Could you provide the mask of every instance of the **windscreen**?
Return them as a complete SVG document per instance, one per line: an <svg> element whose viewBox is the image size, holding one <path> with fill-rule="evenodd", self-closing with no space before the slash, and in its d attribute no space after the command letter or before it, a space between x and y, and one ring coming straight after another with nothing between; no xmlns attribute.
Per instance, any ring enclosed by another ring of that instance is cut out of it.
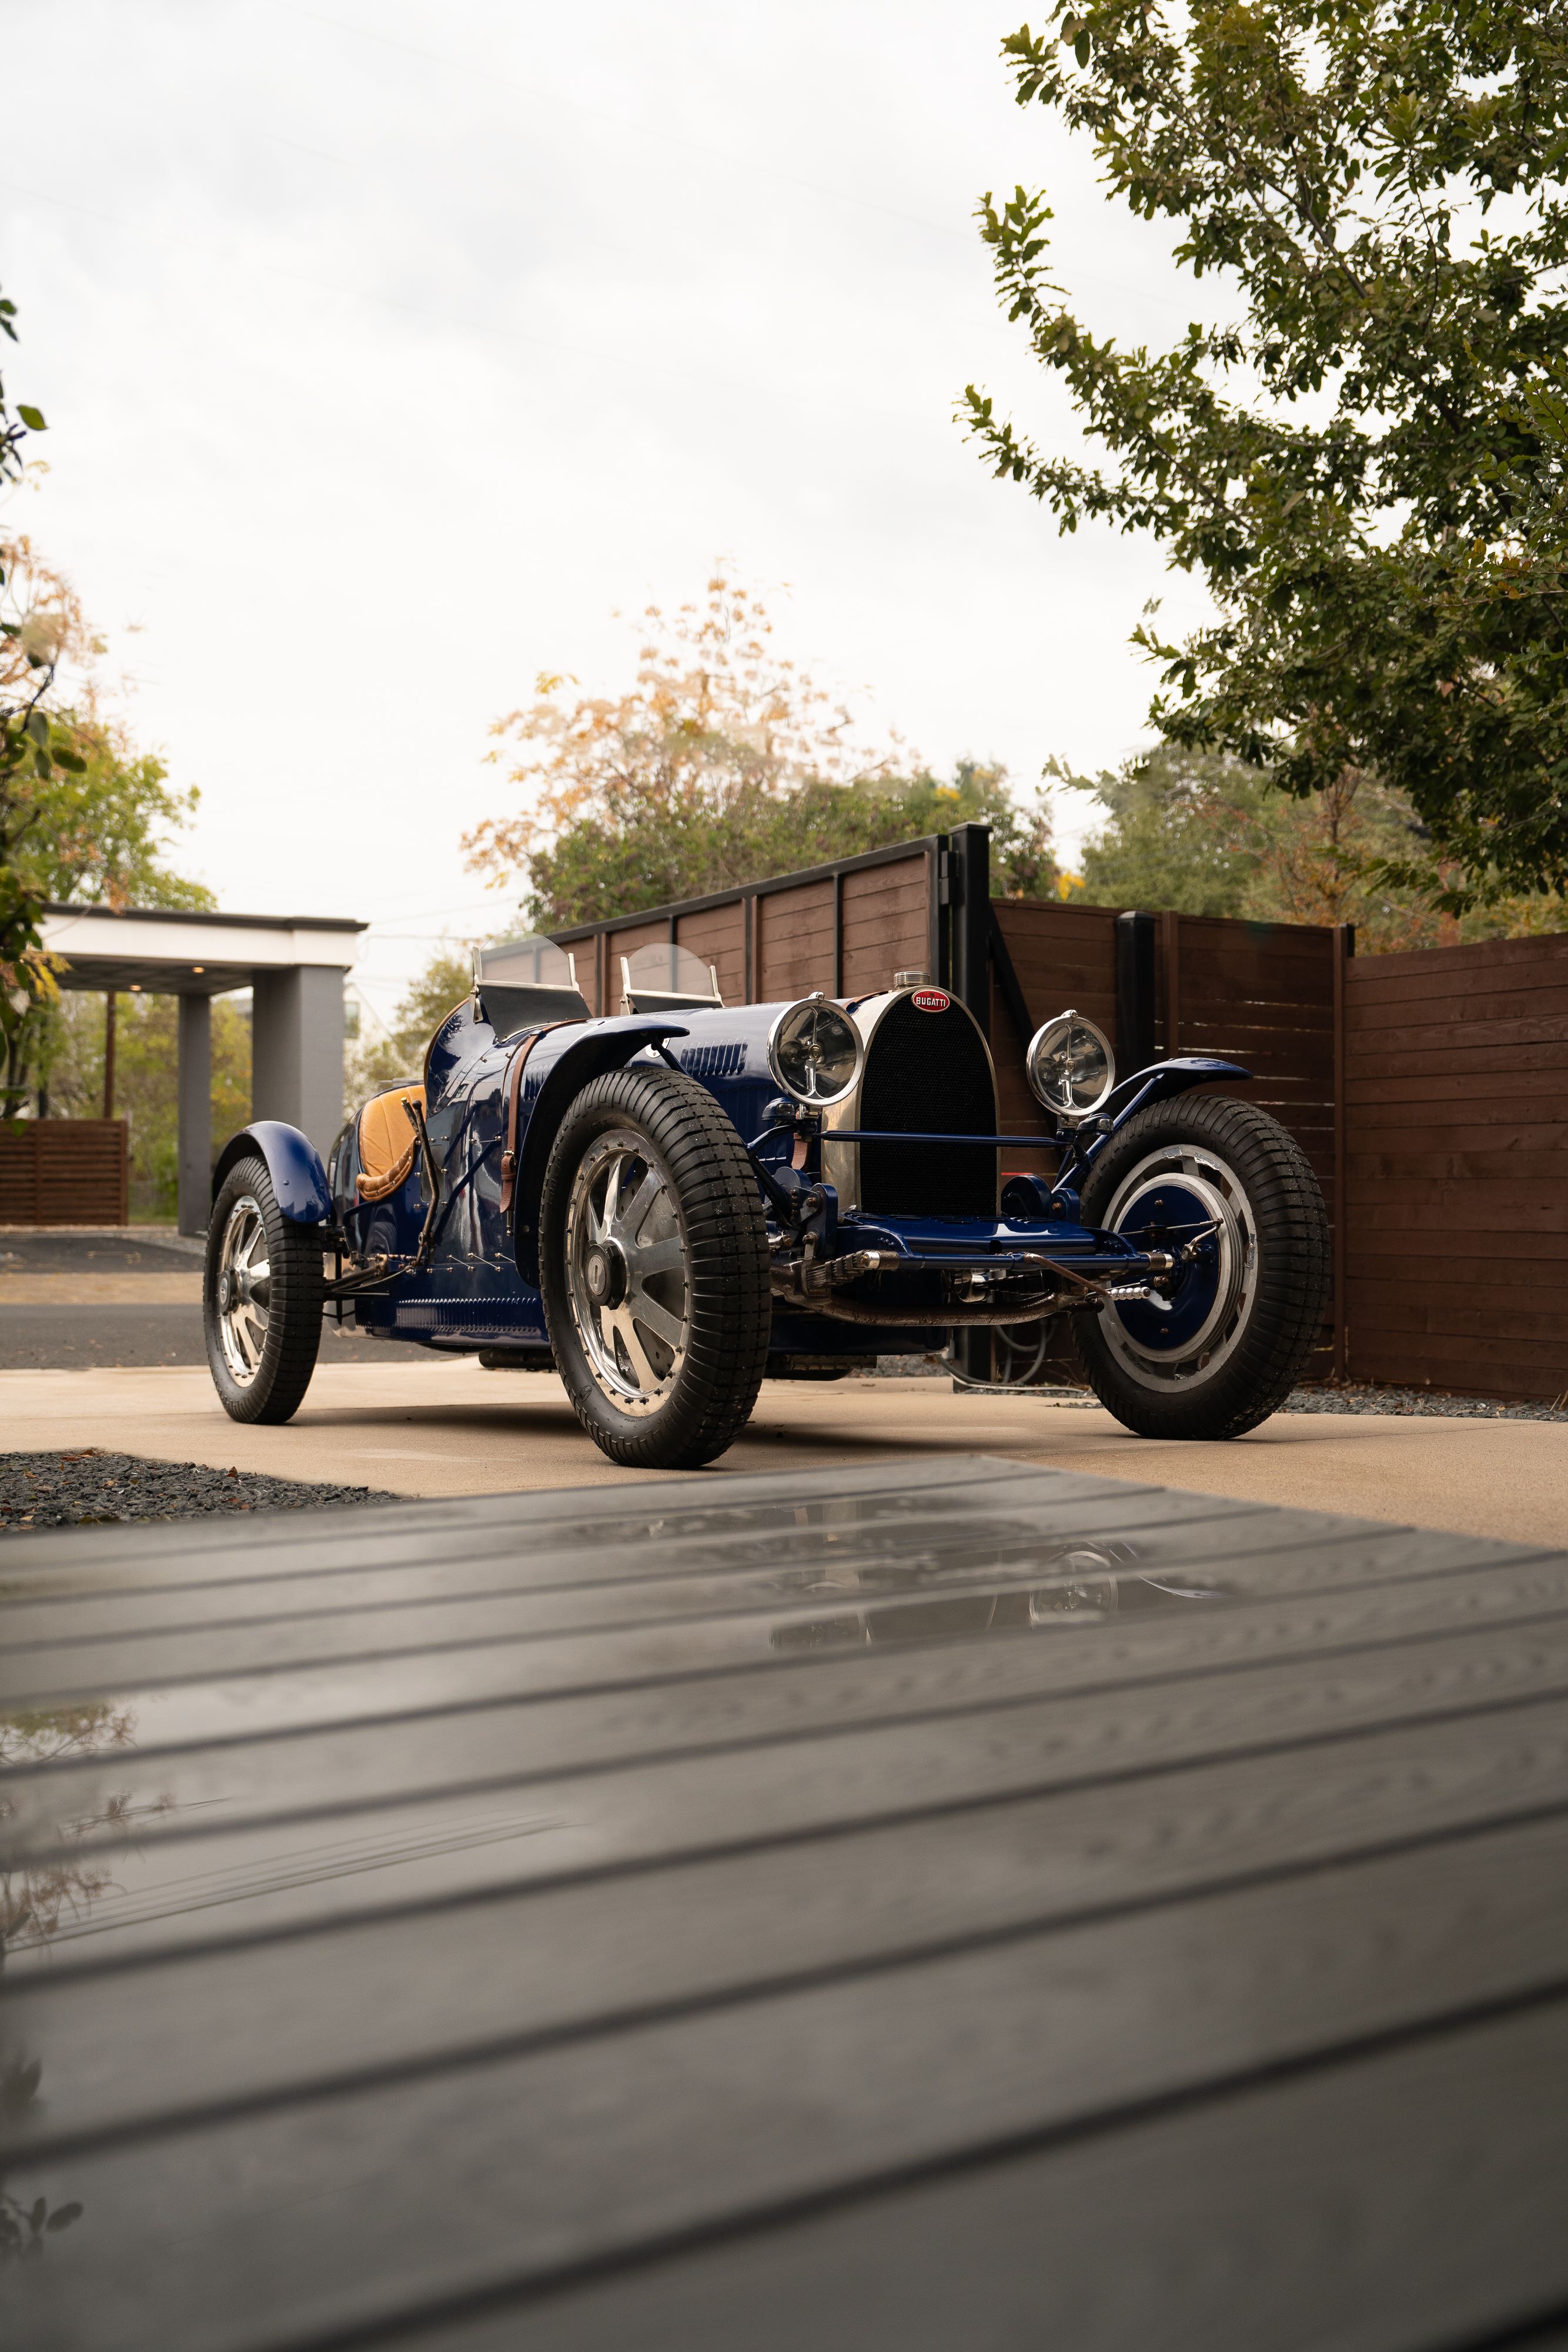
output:
<svg viewBox="0 0 1568 2352"><path fill-rule="evenodd" d="M577 986L570 955L544 935L532 935L526 938L492 944L477 950L478 980L507 987L536 986L568 990Z"/></svg>
<svg viewBox="0 0 1568 2352"><path fill-rule="evenodd" d="M676 948L674 941L657 939L623 960L625 984L636 995L653 997L700 997L704 1004L719 1004L719 984L711 966L688 948Z"/></svg>

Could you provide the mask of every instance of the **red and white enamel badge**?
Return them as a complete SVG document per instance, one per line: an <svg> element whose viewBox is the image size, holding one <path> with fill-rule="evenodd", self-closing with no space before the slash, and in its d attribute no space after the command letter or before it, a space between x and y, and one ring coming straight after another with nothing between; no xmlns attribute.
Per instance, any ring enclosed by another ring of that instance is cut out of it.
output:
<svg viewBox="0 0 1568 2352"><path fill-rule="evenodd" d="M952 999L946 992L934 987L923 987L913 992L911 1001L916 1009L930 1013L942 1013L950 1009Z"/></svg>

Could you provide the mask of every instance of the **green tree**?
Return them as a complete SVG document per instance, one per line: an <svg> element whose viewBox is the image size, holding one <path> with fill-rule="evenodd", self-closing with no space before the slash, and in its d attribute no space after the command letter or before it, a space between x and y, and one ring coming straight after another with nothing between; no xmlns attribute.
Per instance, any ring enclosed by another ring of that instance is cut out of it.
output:
<svg viewBox="0 0 1568 2352"><path fill-rule="evenodd" d="M444 942L402 994L390 1031L373 1036L364 1032L351 1045L345 1060L345 1111L351 1114L375 1088L421 1076L426 1047L437 1025L471 990L473 971L472 950Z"/></svg>
<svg viewBox="0 0 1568 2352"><path fill-rule="evenodd" d="M1080 790L1092 793L1103 815L1085 841L1080 857L1082 894L1092 904L1215 916L1239 915L1256 862L1247 827L1268 791L1253 772L1218 755L1185 753L1164 748L1093 779L1068 778Z"/></svg>
<svg viewBox="0 0 1568 2352"><path fill-rule="evenodd" d="M38 926L47 902L64 900L113 907L211 908L215 902L208 889L173 871L168 863L169 837L191 820L199 793L172 789L162 760L135 749L122 722L99 709L92 669L100 648L69 585L20 537L5 547L6 594L24 620L0 652L0 679L26 691L30 645L47 656L50 698L59 667L69 664L75 701L49 710L50 755L25 764L0 785L0 907L10 905L18 927L5 972L3 1038L6 1099L17 1104L72 1047L77 1029L57 1017L59 959L42 955Z"/></svg>
<svg viewBox="0 0 1568 2352"><path fill-rule="evenodd" d="M1009 895L1054 896L1059 885L1046 808L1015 802L1002 768L966 760L949 782L935 778L894 739L877 750L853 742L849 713L770 648L771 625L758 599L720 573L709 581L704 600L668 616L653 608L632 687L612 698L562 693L576 681L546 675L535 704L497 722L495 734L510 743L508 778L526 796L519 814L486 821L465 842L472 864L504 887L519 876L529 885L523 919L544 929L637 910L847 856L975 818L992 824L995 874Z"/></svg>
<svg viewBox="0 0 1568 2352"><path fill-rule="evenodd" d="M115 1112L129 1122L132 1215L171 1221L176 1213L178 1181L178 1073L177 997L125 992L117 999ZM67 991L38 1016L34 1077L48 1086L51 1112L68 1118L100 1117L104 1078L105 1000L99 994ZM212 1106L214 1136L221 1141L246 1123L251 1107L251 1025L248 1002L235 996L218 996L212 1003Z"/></svg>
<svg viewBox="0 0 1568 2352"><path fill-rule="evenodd" d="M1071 780L1094 795L1105 818L1085 842L1082 858L1083 895L1093 903L1298 924L1354 923L1363 951L1384 951L1437 943L1446 933L1458 937L1421 894L1394 888L1376 878L1383 866L1406 856L1418 829L1407 803L1364 772L1344 769L1322 793L1303 800L1282 795L1248 765L1226 755L1166 745L1093 781Z"/></svg>
<svg viewBox="0 0 1568 2352"><path fill-rule="evenodd" d="M948 782L925 772L907 779L885 778L872 785L841 785L809 780L774 795L751 786L728 794L722 807L626 800L614 831L600 817L580 817L530 856L528 869L532 888L523 911L530 926L547 929L666 903L858 854L972 820L992 827L992 883L998 896L1056 897L1061 888L1048 812L1039 802L1023 808L1013 801L1004 768L966 760Z"/></svg>
<svg viewBox="0 0 1568 2352"><path fill-rule="evenodd" d="M1228 751L1295 794L1324 793L1348 772L1373 775L1410 803L1427 845L1388 866L1385 878L1424 885L1452 908L1490 893L1555 891L1568 877L1568 657L1561 464L1541 411L1568 333L1562 275L1568 259L1568 10L1560 0L1197 0L1178 12L1156 0L1051 0L1043 31L1023 27L1004 42L1020 104L1041 103L1092 140L1111 196L1176 226L1176 262L1223 283L1216 309L1167 351L1122 347L1090 331L1047 274L1047 205L1024 190L980 210L1002 299L1044 365L1062 374L1104 467L1040 451L971 385L962 411L990 462L1044 502L1065 531L1093 517L1152 536L1213 593L1217 618L1179 646L1137 633L1163 672L1152 718L1172 743Z"/></svg>
<svg viewBox="0 0 1568 2352"><path fill-rule="evenodd" d="M34 824L34 793L40 784L47 786L61 769L78 772L83 761L50 709L50 695L73 618L80 620L72 599L30 596L16 576L27 581L26 545L0 533L0 1036L12 1078L18 1037L35 1005L54 1001L56 961L42 948L40 893L19 868L16 852ZM46 429L38 409L22 402L12 407L0 376L0 490L20 479L25 470L23 448L29 435ZM0 295L0 331L15 342L15 304ZM5 1087L0 1108L8 1108L14 1087Z"/></svg>
<svg viewBox="0 0 1568 2352"><path fill-rule="evenodd" d="M120 908L214 908L216 899L207 887L174 872L166 863L170 835L190 823L199 803L199 790L170 788L166 763L155 755L136 751L120 725L93 714L67 710L58 722L83 762L78 770L60 769L33 790L34 823L17 846L16 865L28 884L47 899Z"/></svg>

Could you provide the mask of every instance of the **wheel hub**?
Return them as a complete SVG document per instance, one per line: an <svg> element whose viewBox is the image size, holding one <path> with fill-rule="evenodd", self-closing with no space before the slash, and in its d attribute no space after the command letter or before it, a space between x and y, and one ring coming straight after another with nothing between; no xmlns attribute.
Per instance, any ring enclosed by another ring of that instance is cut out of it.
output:
<svg viewBox="0 0 1568 2352"><path fill-rule="evenodd" d="M628 1272L625 1254L618 1242L608 1238L588 1249L583 1261L583 1281L589 1295L597 1307L619 1307L626 1297Z"/></svg>

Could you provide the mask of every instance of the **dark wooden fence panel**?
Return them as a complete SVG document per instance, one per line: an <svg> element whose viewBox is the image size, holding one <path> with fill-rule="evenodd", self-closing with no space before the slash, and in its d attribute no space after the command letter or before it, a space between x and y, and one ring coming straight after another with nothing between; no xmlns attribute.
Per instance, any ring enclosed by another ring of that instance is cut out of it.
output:
<svg viewBox="0 0 1568 2352"><path fill-rule="evenodd" d="M716 971L720 991L727 1003L743 1002L746 994L746 919L744 906L737 902L685 914L676 919L676 940Z"/></svg>
<svg viewBox="0 0 1568 2352"><path fill-rule="evenodd" d="M1333 932L1328 929L1247 923L1230 919L1166 915L1162 918L1157 993L1157 1033L1166 1054L1208 1054L1235 1058L1252 1073L1251 1082L1227 1089L1272 1112L1302 1144L1334 1216L1334 1136Z"/></svg>
<svg viewBox="0 0 1568 2352"><path fill-rule="evenodd" d="M991 901L992 920L1027 1006L1029 1033L1052 1014L1071 1007L1097 1023L1113 1042L1117 1029L1114 909L1001 899ZM1000 1130L1015 1134L1043 1133L1048 1124L1023 1073L1026 1043L993 963L989 1032L997 1067ZM1008 1156L1007 1166L1049 1174L1052 1157L1015 1151Z"/></svg>
<svg viewBox="0 0 1568 2352"><path fill-rule="evenodd" d="M919 969L937 977L934 950L935 854L923 853L895 861L844 872L841 880L842 967L840 986L845 994L873 992L889 987L897 970Z"/></svg>
<svg viewBox="0 0 1568 2352"><path fill-rule="evenodd" d="M127 1123L121 1120L41 1120L0 1122L0 1224L32 1226L117 1225L128 1222L129 1157Z"/></svg>
<svg viewBox="0 0 1568 2352"><path fill-rule="evenodd" d="M796 997L818 989L831 994L834 989L835 923L835 882L831 877L793 889L771 894L756 902L754 962L757 999L763 1002Z"/></svg>
<svg viewBox="0 0 1568 2352"><path fill-rule="evenodd" d="M1354 1378L1456 1390L1509 1399L1557 1399L1568 1391L1568 937L1557 936L1360 959L1346 967L1344 1078L1347 1230L1345 1295L1348 1368Z"/></svg>
<svg viewBox="0 0 1568 2352"><path fill-rule="evenodd" d="M575 954L580 985L594 1013L616 1013L622 993L620 959L645 943L674 940L716 967L726 1003L768 1002L820 989L831 994L865 994L888 987L898 969L918 969L944 978L949 952L943 881L949 836L937 835L862 855L799 874L768 877L696 899L552 933Z"/></svg>

